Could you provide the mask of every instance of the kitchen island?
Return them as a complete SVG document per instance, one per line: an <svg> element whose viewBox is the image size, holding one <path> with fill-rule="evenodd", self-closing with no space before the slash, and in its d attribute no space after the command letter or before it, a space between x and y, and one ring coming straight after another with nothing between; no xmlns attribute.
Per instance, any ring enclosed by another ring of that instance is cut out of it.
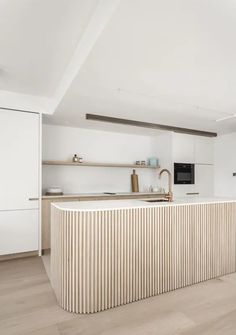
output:
<svg viewBox="0 0 236 335"><path fill-rule="evenodd" d="M236 271L236 200L215 198L213 199L194 199L169 202L158 202L154 203L138 200L127 200L54 203L52 206L51 239L51 282L60 306L68 311L78 313L94 313L190 285Z"/></svg>
<svg viewBox="0 0 236 335"><path fill-rule="evenodd" d="M46 195L42 196L42 250L46 251L50 249L51 241L50 235L51 227L51 204L57 202L63 202L86 201L93 201L112 200L135 199L152 199L156 198L163 197L163 194L156 192L140 192L112 193L80 193L74 194L52 195ZM34 198L33 198L30 200L39 200Z"/></svg>

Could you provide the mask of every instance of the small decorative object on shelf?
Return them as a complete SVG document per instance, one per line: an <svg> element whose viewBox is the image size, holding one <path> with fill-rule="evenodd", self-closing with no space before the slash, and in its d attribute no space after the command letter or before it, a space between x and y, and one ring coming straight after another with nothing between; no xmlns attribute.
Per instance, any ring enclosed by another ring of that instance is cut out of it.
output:
<svg viewBox="0 0 236 335"><path fill-rule="evenodd" d="M53 196L63 195L63 192L61 188L59 187L51 187L46 190L46 195Z"/></svg>
<svg viewBox="0 0 236 335"><path fill-rule="evenodd" d="M76 155L78 154L74 154L73 159L72 158L73 162L78 162L79 160L78 156Z"/></svg>
<svg viewBox="0 0 236 335"><path fill-rule="evenodd" d="M154 157L152 157L148 159L148 165L152 167L157 167L159 163L159 162L158 158Z"/></svg>
<svg viewBox="0 0 236 335"><path fill-rule="evenodd" d="M131 176L131 180L132 192L137 192L135 193L139 192L139 188L138 175L137 175L135 170L133 170L133 174Z"/></svg>
<svg viewBox="0 0 236 335"><path fill-rule="evenodd" d="M137 165L141 165L141 161L136 161L135 165L136 164Z"/></svg>
<svg viewBox="0 0 236 335"><path fill-rule="evenodd" d="M81 157L79 157L78 161L79 163L83 163L83 158Z"/></svg>
<svg viewBox="0 0 236 335"><path fill-rule="evenodd" d="M141 163L141 165L146 165L146 161L144 160L142 160Z"/></svg>

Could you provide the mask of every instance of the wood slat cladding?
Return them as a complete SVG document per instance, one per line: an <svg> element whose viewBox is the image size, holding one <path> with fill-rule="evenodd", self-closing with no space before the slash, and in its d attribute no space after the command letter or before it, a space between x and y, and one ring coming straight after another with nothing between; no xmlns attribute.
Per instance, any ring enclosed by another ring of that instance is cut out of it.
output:
<svg viewBox="0 0 236 335"><path fill-rule="evenodd" d="M148 193L135 193L113 194L115 195L107 194L94 194L80 195L82 194L75 195L71 195L49 196L43 196L42 199L42 247L43 251L49 249L50 249L51 240L50 236L51 228L51 204L55 202L59 202L88 201L113 200L137 199L143 200L146 199L155 199L162 198L166 195L158 193L153 192Z"/></svg>
<svg viewBox="0 0 236 335"><path fill-rule="evenodd" d="M61 307L68 311L78 313L94 313L190 285L236 271L236 203L224 203L170 206L168 205L151 208L144 208L98 211L65 211L52 207L52 238L51 261L51 282Z"/></svg>

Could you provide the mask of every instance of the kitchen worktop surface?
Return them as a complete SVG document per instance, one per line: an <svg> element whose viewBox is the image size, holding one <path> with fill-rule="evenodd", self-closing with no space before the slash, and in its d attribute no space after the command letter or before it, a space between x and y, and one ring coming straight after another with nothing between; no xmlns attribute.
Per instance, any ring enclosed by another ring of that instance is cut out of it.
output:
<svg viewBox="0 0 236 335"><path fill-rule="evenodd" d="M112 192L105 192L103 193L74 193L59 195L44 195L43 194L42 199L48 199L61 198L59 199L76 197L81 198L88 198L97 197L95 198L109 197L113 198L114 197L133 197L152 196L157 196L162 194L158 192Z"/></svg>
<svg viewBox="0 0 236 335"><path fill-rule="evenodd" d="M146 200L132 200L134 199L126 200L121 200L91 201L87 201L79 202L81 201L67 202L53 203L53 207L54 206L59 209L69 211L90 211L111 210L115 210L131 208L150 208L164 206L178 206L185 205L202 204L221 203L225 203L236 202L236 199L230 198L220 198L216 197L208 198L196 198L192 197L187 199L185 198L181 198L177 199L172 202L149 202Z"/></svg>

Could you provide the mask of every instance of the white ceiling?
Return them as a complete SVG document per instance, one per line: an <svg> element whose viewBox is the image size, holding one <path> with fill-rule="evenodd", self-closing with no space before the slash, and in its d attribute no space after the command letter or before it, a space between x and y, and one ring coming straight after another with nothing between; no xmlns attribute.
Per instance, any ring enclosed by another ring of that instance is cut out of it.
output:
<svg viewBox="0 0 236 335"><path fill-rule="evenodd" d="M30 0L0 0L0 89L12 91L20 93L51 97L54 92L62 75L87 24L94 6L94 0Z"/></svg>
<svg viewBox="0 0 236 335"><path fill-rule="evenodd" d="M45 116L45 122L50 123L109 130L132 131L132 128L121 127L85 120L85 113L98 114L219 132L220 133L236 131L236 118L216 123L215 120L236 113L236 46L235 42L236 28L236 0L83 0L0 0L0 89L20 93L47 98L54 102L55 112L52 116ZM116 7L113 12L109 11L97 35L96 14L101 23L98 7L106 6L113 1ZM57 89L73 59L74 72L61 95L56 95ZM95 36L83 59L79 59L86 47L88 31Z"/></svg>

